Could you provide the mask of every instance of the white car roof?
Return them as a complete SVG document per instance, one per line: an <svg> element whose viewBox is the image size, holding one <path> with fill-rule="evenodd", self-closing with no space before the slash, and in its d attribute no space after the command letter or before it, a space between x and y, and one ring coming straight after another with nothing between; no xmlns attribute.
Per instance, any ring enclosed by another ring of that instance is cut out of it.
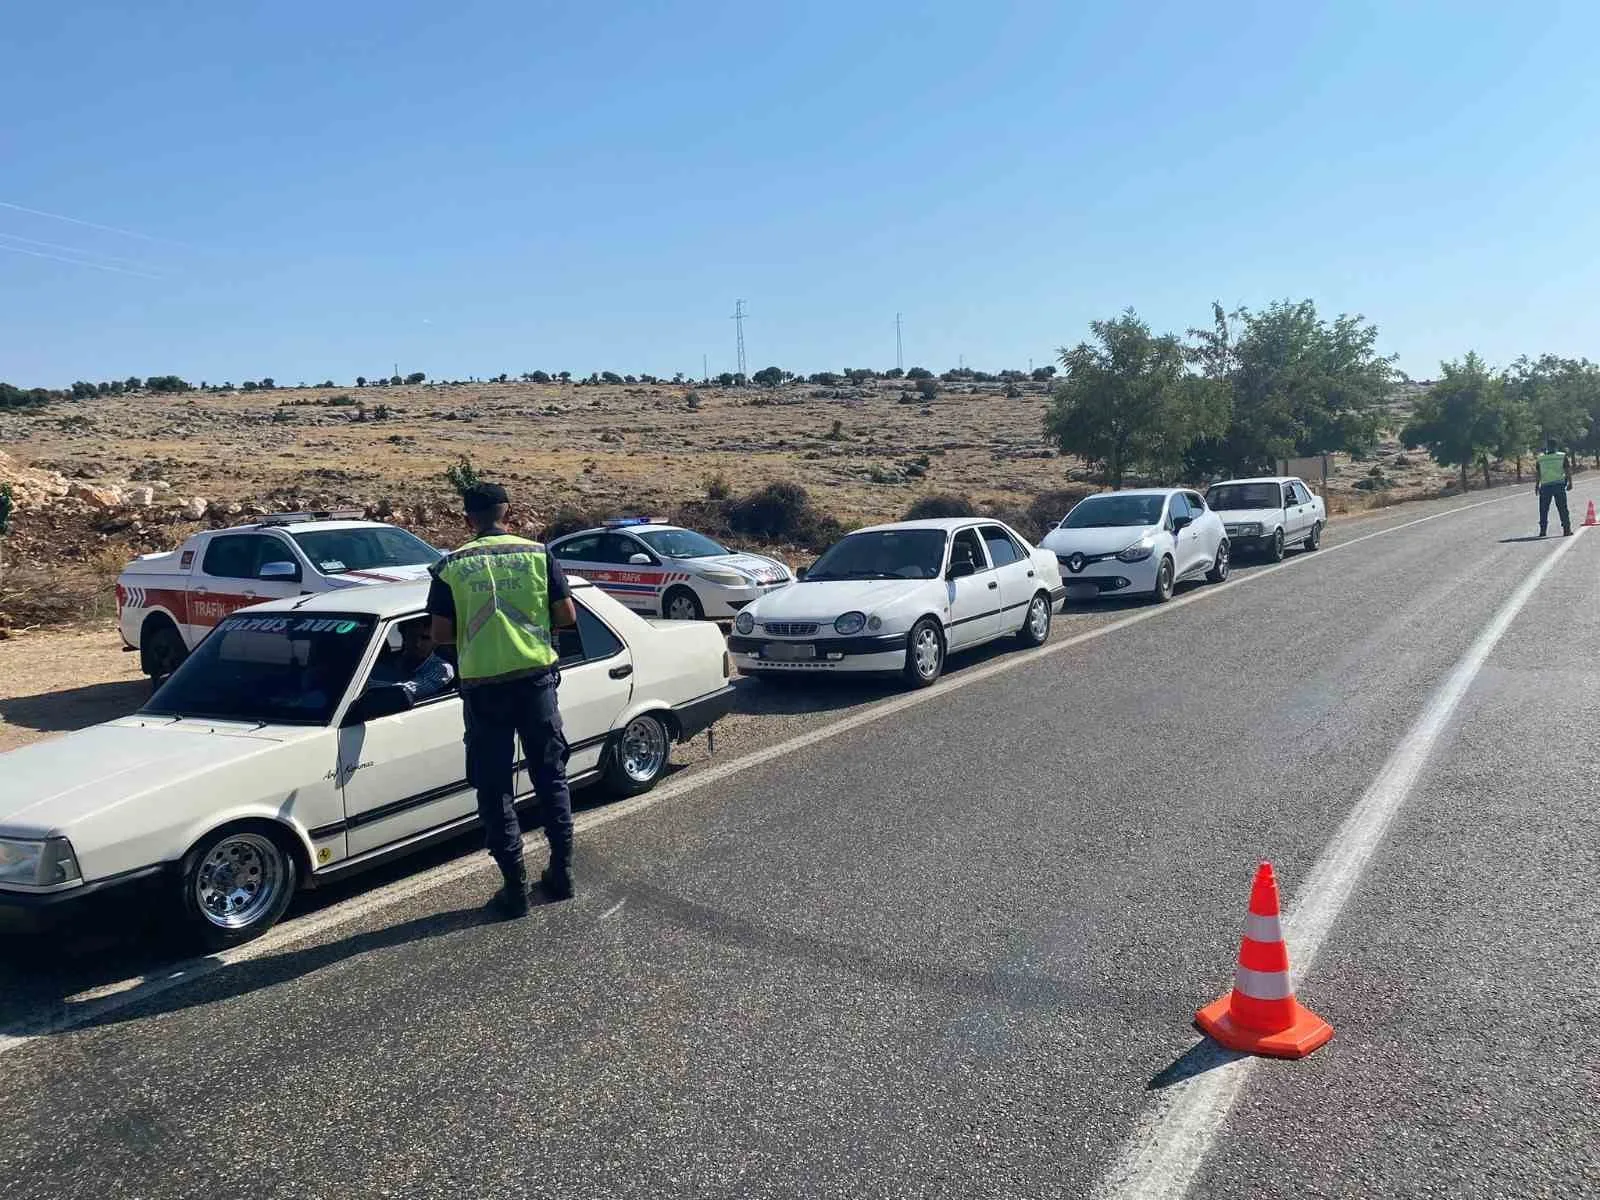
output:
<svg viewBox="0 0 1600 1200"><path fill-rule="evenodd" d="M1303 482L1299 477L1283 476L1271 476L1269 477L1259 477L1222 480L1208 486L1217 487L1226 484L1249 484L1264 483L1281 484L1291 482Z"/></svg>
<svg viewBox="0 0 1600 1200"><path fill-rule="evenodd" d="M935 518L887 523L865 527L852 531L857 533L896 530L934 530L948 532L976 524L1005 524L997 518L969 516L952 518Z"/></svg>
<svg viewBox="0 0 1600 1200"><path fill-rule="evenodd" d="M1115 496L1153 496L1168 497L1178 492L1183 491L1198 490L1185 487L1164 487L1158 488L1125 489L1117 491L1108 491L1098 492L1084 498L1084 500Z"/></svg>
<svg viewBox="0 0 1600 1200"><path fill-rule="evenodd" d="M205 532L218 534L275 529L291 534L301 531L337 531L379 528L399 528L384 522L361 520L312 520L285 523L254 521Z"/></svg>
<svg viewBox="0 0 1600 1200"><path fill-rule="evenodd" d="M334 612L372 615L381 619L419 612L425 607L429 586L428 580L338 589L266 602L251 607L250 612L280 612L313 613ZM570 574L565 577L573 591L593 586L587 579Z"/></svg>
<svg viewBox="0 0 1600 1200"><path fill-rule="evenodd" d="M552 544L581 536L599 533L630 533L672 531L685 529L685 527L668 524L648 523L650 524L632 524L624 526L605 526L575 531L550 540Z"/></svg>

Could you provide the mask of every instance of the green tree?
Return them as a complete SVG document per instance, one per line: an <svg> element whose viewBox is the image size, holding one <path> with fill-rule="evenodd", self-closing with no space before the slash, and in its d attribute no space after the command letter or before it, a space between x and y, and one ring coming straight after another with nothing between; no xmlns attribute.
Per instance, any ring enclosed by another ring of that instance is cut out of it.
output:
<svg viewBox="0 0 1600 1200"><path fill-rule="evenodd" d="M774 366L770 366L754 373L752 377L753 382L764 387L777 387L782 383L784 374L781 368Z"/></svg>
<svg viewBox="0 0 1600 1200"><path fill-rule="evenodd" d="M932 400L940 393L939 381L930 376L916 380L916 392L925 400Z"/></svg>
<svg viewBox="0 0 1600 1200"><path fill-rule="evenodd" d="M367 380L365 376L358 375L355 382L357 387L360 388L367 386Z"/></svg>
<svg viewBox="0 0 1600 1200"><path fill-rule="evenodd" d="M910 380L919 380L933 377L933 373L928 369L921 367L913 367L905 372L905 377Z"/></svg>
<svg viewBox="0 0 1600 1200"><path fill-rule="evenodd" d="M143 382L139 377L128 377L124 382L124 390L130 392L135 392L141 389Z"/></svg>
<svg viewBox="0 0 1600 1200"><path fill-rule="evenodd" d="M443 473L446 482L459 494L463 494L482 480L469 457L463 454L459 457L457 462L447 467Z"/></svg>
<svg viewBox="0 0 1600 1200"><path fill-rule="evenodd" d="M1077 455L1103 470L1111 487L1120 489L1128 472L1162 473L1178 469L1188 448L1197 438L1217 435L1226 425L1227 414L1218 389L1187 373L1185 347L1176 335L1153 336L1147 324L1131 308L1116 318L1090 323L1094 341L1060 349L1059 358L1065 378L1054 387L1045 419L1045 430L1063 452Z"/></svg>
<svg viewBox="0 0 1600 1200"><path fill-rule="evenodd" d="M417 385L423 383L426 379L426 373L418 371L408 374L405 378L405 383L409 385Z"/></svg>
<svg viewBox="0 0 1600 1200"><path fill-rule="evenodd" d="M1058 369L1053 365L1045 365L1034 369L1031 373L1032 380L1036 382L1047 382L1055 377Z"/></svg>
<svg viewBox="0 0 1600 1200"><path fill-rule="evenodd" d="M1424 447L1439 464L1459 467L1462 490L1468 489L1468 468L1482 462L1487 487L1489 458L1509 441L1504 378L1491 374L1480 357L1470 351L1463 360L1441 363L1441 377L1418 402L1411 419L1401 432L1401 441L1409 448Z"/></svg>
<svg viewBox="0 0 1600 1200"><path fill-rule="evenodd" d="M1381 405L1393 387L1395 357L1377 354L1379 330L1359 315L1342 314L1330 323L1319 316L1313 301L1277 302L1256 313L1242 307L1230 315L1214 302L1212 328L1190 330L1189 358L1204 378L1225 391L1231 419L1220 436L1201 440L1189 453L1191 468L1201 473L1219 469L1235 474L1272 469L1279 458L1335 451L1365 453L1375 444Z"/></svg>

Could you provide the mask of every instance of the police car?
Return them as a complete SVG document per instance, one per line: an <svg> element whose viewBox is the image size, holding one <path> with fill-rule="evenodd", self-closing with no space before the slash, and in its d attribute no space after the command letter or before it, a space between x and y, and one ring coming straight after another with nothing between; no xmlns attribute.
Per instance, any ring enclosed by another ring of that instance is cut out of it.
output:
<svg viewBox="0 0 1600 1200"><path fill-rule="evenodd" d="M793 584L795 576L785 564L763 556L734 552L705 535L652 518L626 517L605 522L603 527L576 532L549 542L547 548L567 572L580 574L633 611L673 619L730 619L754 600Z"/></svg>

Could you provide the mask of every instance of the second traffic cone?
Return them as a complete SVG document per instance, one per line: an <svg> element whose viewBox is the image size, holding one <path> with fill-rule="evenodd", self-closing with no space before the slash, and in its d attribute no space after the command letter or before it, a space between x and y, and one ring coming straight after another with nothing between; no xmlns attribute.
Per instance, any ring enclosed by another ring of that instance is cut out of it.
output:
<svg viewBox="0 0 1600 1200"><path fill-rule="evenodd" d="M1586 516L1583 525L1587 527L1595 526L1600 523L1597 518L1595 501L1591 499L1588 503Z"/></svg>
<svg viewBox="0 0 1600 1200"><path fill-rule="evenodd" d="M1296 1002L1290 983L1288 954L1281 930L1279 895L1271 863L1262 862L1255 877L1232 992L1196 1012L1196 1025L1221 1045L1240 1052L1290 1059L1302 1058L1325 1044L1333 1035L1332 1026Z"/></svg>

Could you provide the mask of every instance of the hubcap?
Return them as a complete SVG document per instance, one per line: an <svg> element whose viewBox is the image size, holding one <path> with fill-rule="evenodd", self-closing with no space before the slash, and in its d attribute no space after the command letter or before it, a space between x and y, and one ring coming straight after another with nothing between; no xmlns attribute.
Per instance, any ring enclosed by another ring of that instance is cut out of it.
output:
<svg viewBox="0 0 1600 1200"><path fill-rule="evenodd" d="M680 620L692 620L696 618L695 603L689 596L679 592L669 603L667 615L669 619Z"/></svg>
<svg viewBox="0 0 1600 1200"><path fill-rule="evenodd" d="M624 773L635 783L646 783L654 779L664 767L668 754L668 747L665 729L652 717L640 717L631 722L624 731L621 748L621 762Z"/></svg>
<svg viewBox="0 0 1600 1200"><path fill-rule="evenodd" d="M1049 609L1045 599L1036 596L1029 611L1029 629L1033 639L1042 641L1048 633L1049 621Z"/></svg>
<svg viewBox="0 0 1600 1200"><path fill-rule="evenodd" d="M212 925L226 929L244 928L258 920L274 906L286 881L286 868L281 851L266 837L251 833L241 833L227 837L210 850L196 872L194 890L198 909Z"/></svg>
<svg viewBox="0 0 1600 1200"><path fill-rule="evenodd" d="M940 651L938 635L931 627L925 627L918 633L914 648L916 669L922 678L931 678L936 674L939 666Z"/></svg>
<svg viewBox="0 0 1600 1200"><path fill-rule="evenodd" d="M1172 586L1173 568L1170 563L1164 562L1160 569L1159 588L1163 595L1171 592Z"/></svg>
<svg viewBox="0 0 1600 1200"><path fill-rule="evenodd" d="M1219 550L1217 569L1220 578L1226 579L1229 574L1231 565L1230 558L1230 552L1228 546L1223 546Z"/></svg>

